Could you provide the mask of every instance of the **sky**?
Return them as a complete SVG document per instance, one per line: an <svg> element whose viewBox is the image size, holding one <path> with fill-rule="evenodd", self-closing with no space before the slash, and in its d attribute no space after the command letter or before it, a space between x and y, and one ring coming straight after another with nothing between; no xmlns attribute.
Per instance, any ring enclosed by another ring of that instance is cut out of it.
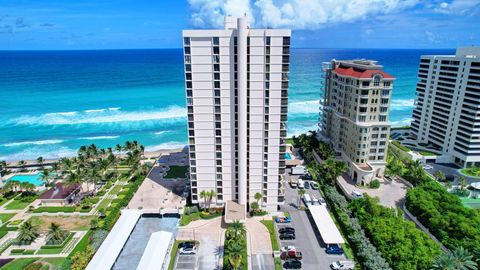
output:
<svg viewBox="0 0 480 270"><path fill-rule="evenodd" d="M0 50L64 50L87 49L181 48L181 29L222 28L224 15L240 16L246 14L250 19L253 27L292 28L292 46L299 48L455 48L461 46L480 45L480 0L268 0L83 0L79 1L67 0L0 0Z"/></svg>

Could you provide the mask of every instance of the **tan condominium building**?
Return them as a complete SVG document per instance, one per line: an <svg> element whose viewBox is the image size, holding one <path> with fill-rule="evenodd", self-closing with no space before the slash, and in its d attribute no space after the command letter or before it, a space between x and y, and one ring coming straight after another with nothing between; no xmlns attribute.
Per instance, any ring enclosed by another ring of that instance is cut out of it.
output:
<svg viewBox="0 0 480 270"><path fill-rule="evenodd" d="M183 39L187 106L188 116L188 134L190 158L191 198L194 203L202 203L201 191L215 191L217 195L213 199L213 204L219 206L230 201L237 203L246 208L256 201L255 194L259 193L263 197L258 201L261 208L274 212L284 201L285 146L288 97L288 85L290 54L290 30L274 29L251 29L247 17L225 17L225 29L211 30L183 30Z"/></svg>
<svg viewBox="0 0 480 270"><path fill-rule="evenodd" d="M348 175L358 184L368 184L376 177L383 177L386 161L390 125L389 120L389 109L393 86L394 77L381 70L382 66L371 60L333 60L323 64L324 80L324 93L323 108L321 114L320 135L332 145L335 151L348 165Z"/></svg>
<svg viewBox="0 0 480 270"><path fill-rule="evenodd" d="M457 48L455 55L423 55L420 60L416 93L416 106L413 112L411 127L412 137L420 146L437 150L441 155L437 158L437 162L455 163L463 167L474 166L480 166L480 47Z"/></svg>

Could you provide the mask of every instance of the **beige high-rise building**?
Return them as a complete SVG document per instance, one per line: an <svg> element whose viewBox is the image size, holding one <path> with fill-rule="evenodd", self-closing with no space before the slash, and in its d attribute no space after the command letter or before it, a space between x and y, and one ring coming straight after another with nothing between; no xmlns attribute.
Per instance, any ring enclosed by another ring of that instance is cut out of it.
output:
<svg viewBox="0 0 480 270"><path fill-rule="evenodd" d="M323 64L324 80L324 95L320 135L332 145L337 155L341 155L342 159L348 163L348 174L358 184L367 184L376 177L383 177L386 161L390 125L389 121L390 101L392 93L394 77L381 70L382 66L371 60L333 60Z"/></svg>
<svg viewBox="0 0 480 270"><path fill-rule="evenodd" d="M288 95L288 85L290 54L290 30L274 29L250 29L248 18L225 17L225 29L211 30L183 30L189 143L190 155L190 171L192 198L193 203L202 203L201 192L214 190L217 194L212 203L220 206L231 200L245 207L256 201L255 194L261 193L260 207L272 211L277 210L278 205L284 202L285 145Z"/></svg>

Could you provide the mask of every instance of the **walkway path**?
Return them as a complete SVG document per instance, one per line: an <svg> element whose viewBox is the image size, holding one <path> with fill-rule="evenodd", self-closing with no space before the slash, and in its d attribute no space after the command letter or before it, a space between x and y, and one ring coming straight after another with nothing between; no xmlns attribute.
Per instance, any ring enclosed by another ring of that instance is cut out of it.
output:
<svg viewBox="0 0 480 270"><path fill-rule="evenodd" d="M247 218L246 222L247 236L249 245L248 246L249 265L249 269L258 270L274 269L273 249L272 249L269 232L267 228L260 222L260 220L254 217L255 218Z"/></svg>
<svg viewBox="0 0 480 270"><path fill-rule="evenodd" d="M195 240L200 242L199 248L198 269L201 270L220 270L223 266L223 250L225 238L225 229L222 225L222 217L218 217L210 220L200 220L192 222L186 226L180 228L177 235L177 240Z"/></svg>

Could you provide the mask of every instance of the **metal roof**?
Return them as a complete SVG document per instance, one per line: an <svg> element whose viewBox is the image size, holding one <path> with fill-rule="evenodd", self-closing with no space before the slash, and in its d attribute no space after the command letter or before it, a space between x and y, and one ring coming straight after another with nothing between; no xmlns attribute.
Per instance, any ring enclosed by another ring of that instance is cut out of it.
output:
<svg viewBox="0 0 480 270"><path fill-rule="evenodd" d="M170 258L169 254L171 246L173 239L173 235L171 232L163 231L153 232L149 240L139 263L136 269L139 270L151 270L166 269Z"/></svg>
<svg viewBox="0 0 480 270"><path fill-rule="evenodd" d="M124 245L138 221L141 215L141 211L134 209L124 209L119 219L98 250L88 265L86 269L87 270L111 269L115 262Z"/></svg>
<svg viewBox="0 0 480 270"><path fill-rule="evenodd" d="M323 240L326 244L341 244L345 243L345 242L342 236L331 217L325 205L309 205L308 207L315 223L320 233Z"/></svg>

